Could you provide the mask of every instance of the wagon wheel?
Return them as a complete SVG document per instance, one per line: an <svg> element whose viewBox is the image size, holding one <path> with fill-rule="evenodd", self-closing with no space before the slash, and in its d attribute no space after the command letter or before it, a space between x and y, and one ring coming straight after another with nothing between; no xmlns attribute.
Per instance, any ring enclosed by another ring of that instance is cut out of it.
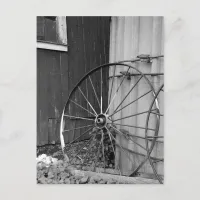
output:
<svg viewBox="0 0 200 200"><path fill-rule="evenodd" d="M60 132L61 146L65 157L68 158L71 164L78 164L84 167L86 162L93 166L93 170L96 170L96 166L101 166L105 169L109 167L108 162L109 158L106 151L110 149L112 156L116 157L116 148L120 149L123 155L127 157L129 161L133 163L131 156L135 152L128 148L123 146L118 140L118 136L123 137L129 142L137 146L145 152L144 157L148 153L150 154L155 144L152 143L152 148L147 150L145 146L137 142L136 139L141 139L145 142L145 132L143 136L139 136L120 129L122 127L135 129L156 131L158 130L139 126L126 123L139 115L146 115L150 110L140 111L136 111L129 109L131 105L138 102L147 95L156 95L153 86L147 78L141 71L130 65L122 62L113 63L102 65L88 72L76 85L71 92L62 113ZM131 73L135 74L138 78L125 95L120 102L116 104L116 100L120 93L120 91L125 81L130 81L131 77L130 78ZM136 87L142 80L149 87L149 91L145 93L125 104L126 99L130 97ZM122 117L116 118L116 114L128 107L130 113ZM72 150L71 149L71 145L78 141L83 144ZM115 166L115 169L118 169L118 173L122 175L119 166ZM95 158L90 155L91 151L95 152ZM156 126L159 122L157 119ZM156 106L155 110L159 108ZM124 123L118 124L123 121Z"/></svg>
<svg viewBox="0 0 200 200"><path fill-rule="evenodd" d="M149 136L148 133L148 128L150 116L151 114L156 115L158 121L162 120L161 119L161 117L165 116L161 113L160 114L160 109L157 109L156 112L151 112L152 108L156 105L158 104L158 98L161 93L164 92L164 84L162 84L160 88L158 90L153 100L149 109L149 111L147 117L146 124L145 137L146 147L147 151L148 159L155 175L159 182L162 183L162 179L158 174L155 165L156 162L164 162L164 158L158 158L158 160L152 160L152 158L150 156L152 151L150 151L149 143L150 141L155 144L156 142L163 143L165 142L163 140L164 136L159 136L160 124L159 122L157 126L157 130L154 135L155 136Z"/></svg>
<svg viewBox="0 0 200 200"><path fill-rule="evenodd" d="M145 138L145 142L147 151L147 155L143 161L140 164L134 171L132 174L133 175L138 172L138 171L145 163L148 159L153 171L153 172L160 183L162 184L163 182L162 178L159 176L155 166L155 163L160 162L164 162L164 158L156 158L152 159L151 155L152 151L155 146L156 143L164 143L163 139L164 137L160 135L159 134L161 117L165 116L161 113L160 112L158 96L162 94L160 93L164 92L164 84L162 84L156 93L156 94L153 99L149 108L149 111L147 115L146 121ZM156 130L154 133L154 135L149 135L148 126L149 128L149 123L151 115L153 115L155 116L158 123L156 123ZM157 108L155 111L151 111L156 107Z"/></svg>

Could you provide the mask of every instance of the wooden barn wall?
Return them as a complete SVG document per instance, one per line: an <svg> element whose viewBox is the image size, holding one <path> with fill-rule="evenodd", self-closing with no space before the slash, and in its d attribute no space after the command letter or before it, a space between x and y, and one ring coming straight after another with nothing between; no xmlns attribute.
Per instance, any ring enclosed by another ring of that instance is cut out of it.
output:
<svg viewBox="0 0 200 200"><path fill-rule="evenodd" d="M110 17L67 17L67 23L69 51L68 53L69 57L69 91L71 91L80 79L88 72L92 69L98 66L109 62L109 54L110 32ZM81 89L94 108L97 109L98 103L94 100L95 98L89 80L87 80L81 85ZM84 128L82 129L78 129L73 132L63 134L66 142L69 142L76 138L80 136L80 134L87 130L89 128ZM83 120L71 120L66 123L65 129L70 129L83 126L88 125L87 121ZM71 98L76 102L89 110L90 108L86 102L83 96L78 92ZM76 106L72 111L71 115L76 116L86 116L89 114ZM90 77L95 85L99 85L100 81L100 73L96 73ZM104 93L108 92L108 87L104 89ZM88 137L87 135L80 139L85 139ZM107 98L103 101L107 102Z"/></svg>
<svg viewBox="0 0 200 200"><path fill-rule="evenodd" d="M59 142L59 121L62 111L63 107L68 95L68 56L67 52L53 51L52 50L38 49L37 52L37 112L37 145L52 144Z"/></svg>
<svg viewBox="0 0 200 200"><path fill-rule="evenodd" d="M37 145L56 143L60 142L59 133L60 119L63 108L69 94L75 85L83 76L86 73L90 70L102 64L109 62L110 25L110 17L66 17L67 25L67 36L68 52L63 52L38 49L37 52L37 88L38 92L37 99L38 112L37 123L38 130L37 139ZM73 140L74 137L78 137L85 129L79 130L65 134L65 142L69 142ZM82 121L74 120L67 123L67 128L71 127L71 128L84 125ZM93 100L93 95L89 86L86 90L86 83L82 89L85 94L89 95L88 99ZM81 102L81 105L86 106L82 96L80 95L75 97ZM100 80L100 74L94 79ZM77 114L77 110L74 110L73 114ZM105 88L106 93L109 90Z"/></svg>
<svg viewBox="0 0 200 200"><path fill-rule="evenodd" d="M111 28L110 51L110 62L131 59L136 57L141 54L158 55L163 55L163 17L112 17ZM124 109L120 112L114 115L114 119L148 110L153 97L152 92L135 103ZM144 158L143 156L134 154L130 160L124 152L117 149L116 163L118 164L123 171L127 171L135 169ZM163 58L153 61L153 63L144 63L146 62L132 64L138 69L145 73L164 73ZM124 81L118 96L110 109L110 113L118 106L120 101L123 99L130 89L138 79L139 77L134 76L129 80ZM136 99L150 90L149 86L142 79L133 91L130 98L127 99L121 106L127 105L131 101ZM143 127L145 127L146 118L146 114L136 116L125 120L121 120L120 123ZM129 148L138 153L146 154L145 151L136 145L118 136L118 141L124 146ZM164 81L163 76L147 76L155 88L156 90ZM164 153L163 150L163 143L159 143L157 142L154 150L151 155L155 157L162 158ZM142 129L128 128L124 126L119 126L117 128L124 129L130 133L140 136L145 136L145 130ZM149 163L147 161L140 171L147 173L152 173L152 169ZM156 167L159 174L164 174L164 167L162 162L157 162ZM164 100L162 95L159 102L162 114L163 112L163 108ZM162 117L159 135L163 135L163 119ZM151 119L150 122L149 127L155 128L155 119ZM145 141L141 139L133 139L145 147ZM115 79L115 86L119 84L119 80ZM113 69L110 69L110 76L112 75ZM130 162L131 159L134 162Z"/></svg>

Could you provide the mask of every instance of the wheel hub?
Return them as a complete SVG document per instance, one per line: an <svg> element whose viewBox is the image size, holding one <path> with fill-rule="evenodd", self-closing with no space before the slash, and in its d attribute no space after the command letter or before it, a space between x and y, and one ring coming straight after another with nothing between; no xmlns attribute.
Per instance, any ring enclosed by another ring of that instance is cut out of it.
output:
<svg viewBox="0 0 200 200"><path fill-rule="evenodd" d="M101 128L105 127L107 123L108 119L108 116L104 114L101 114L97 115L97 116L95 120L95 123L96 127Z"/></svg>

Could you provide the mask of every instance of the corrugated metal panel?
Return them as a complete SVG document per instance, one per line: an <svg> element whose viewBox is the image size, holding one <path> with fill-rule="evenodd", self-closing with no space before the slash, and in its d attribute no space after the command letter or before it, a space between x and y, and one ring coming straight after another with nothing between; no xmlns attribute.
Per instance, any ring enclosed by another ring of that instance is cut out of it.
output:
<svg viewBox="0 0 200 200"><path fill-rule="evenodd" d="M163 54L163 17L112 17L111 27L110 52L110 62L135 58L140 54L144 54L157 55ZM115 118L119 118L133 113L133 111L137 113L148 109L152 100L152 95L150 94L143 98L135 104L131 105L115 115L114 114ZM133 165L123 152L119 152L119 148L117 151L117 156L116 160L123 171L128 171L137 167L140 162L145 158L138 155L133 156L134 163ZM140 70L145 73L149 73L164 72L163 63L160 58L158 61L154 60L152 64L144 63L135 63L134 66ZM132 77L130 81L124 81L120 91L118 97L114 102L110 111L111 113L127 93L132 85L138 80L138 77ZM150 89L145 81L140 81L136 89L131 95L129 99L127 98L122 105L127 105L131 100L135 99L140 96L146 92ZM146 119L146 114L124 120L121 120L121 123L138 126L144 127ZM128 142L122 138L117 138L122 144L137 152L145 154L146 152L139 147ZM158 143L152 155L152 156L159 157L163 157L163 144ZM153 84L156 89L160 86L163 81L163 77L157 77L151 78L149 75L148 77ZM141 129L125 128L121 126L120 128L126 129L131 133L136 134L134 135L144 136L145 131ZM149 164L145 164L141 170L142 172L152 173L152 170ZM163 174L163 164L159 163L157 166L158 173ZM155 120L151 118L150 126L155 127ZM139 138L137 142L145 146L145 142ZM161 132L161 136L163 133L163 122L161 122ZM115 88L118 85L120 80L115 80ZM163 110L163 98L162 96L161 107L161 113ZM110 69L110 76L113 74L112 69ZM121 72L124 69L120 69Z"/></svg>

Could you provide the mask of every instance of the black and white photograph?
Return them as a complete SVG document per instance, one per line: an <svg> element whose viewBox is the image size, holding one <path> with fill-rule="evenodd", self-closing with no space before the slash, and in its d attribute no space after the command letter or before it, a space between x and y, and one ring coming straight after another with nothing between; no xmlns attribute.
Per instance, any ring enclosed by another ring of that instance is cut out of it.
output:
<svg viewBox="0 0 200 200"><path fill-rule="evenodd" d="M37 82L37 125L36 146L37 184L164 184L164 64L164 16L37 16L36 48Z"/></svg>

